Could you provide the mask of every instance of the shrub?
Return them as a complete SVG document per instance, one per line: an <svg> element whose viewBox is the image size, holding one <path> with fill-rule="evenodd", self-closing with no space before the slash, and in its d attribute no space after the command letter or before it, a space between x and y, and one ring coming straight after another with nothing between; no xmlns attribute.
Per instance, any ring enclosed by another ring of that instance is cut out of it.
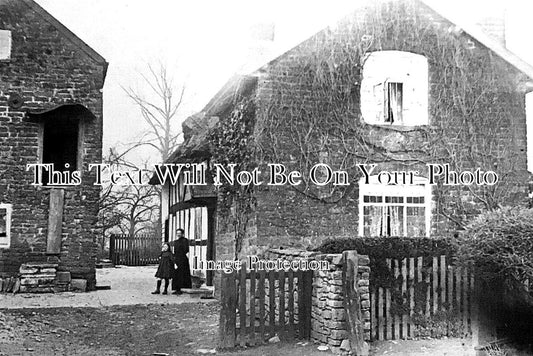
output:
<svg viewBox="0 0 533 356"><path fill-rule="evenodd" d="M401 260L405 258L414 257L430 257L444 255L453 256L453 245L449 240L441 238L430 238L384 237L359 237L357 238L342 238L328 239L314 251L325 253L329 253L334 254L349 250L356 250L358 254L368 255L370 259L370 282L373 287L378 288L380 287L387 288L403 284L401 278L395 277L386 260L391 259ZM432 259L426 258L423 263L429 263ZM451 261L450 257L447 261Z"/></svg>
<svg viewBox="0 0 533 356"><path fill-rule="evenodd" d="M340 238L328 239L314 250L324 253L341 253L347 250L355 250L360 254L368 255L371 259L382 259L386 258L397 259L402 259L408 257L452 255L454 251L454 246L451 241L445 238L409 237L360 237L356 238Z"/></svg>
<svg viewBox="0 0 533 356"><path fill-rule="evenodd" d="M529 300L531 297L525 287L524 281L529 280L533 282L533 209L516 208L502 208L494 211L483 213L474 219L456 241L458 263L474 266L477 277L490 286L504 286L506 296L518 297Z"/></svg>

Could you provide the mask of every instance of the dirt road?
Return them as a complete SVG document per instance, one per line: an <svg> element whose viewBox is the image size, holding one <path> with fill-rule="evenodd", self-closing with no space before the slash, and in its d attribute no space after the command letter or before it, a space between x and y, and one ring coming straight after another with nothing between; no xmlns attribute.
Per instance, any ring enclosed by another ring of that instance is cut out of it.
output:
<svg viewBox="0 0 533 356"><path fill-rule="evenodd" d="M35 355L56 355L103 356L112 355L143 356L156 354L173 356L198 355L202 352L212 352L216 345L216 339L218 316L218 304L197 302L172 305L136 305L95 308L63 308L12 310L0 311L0 356ZM247 349L227 353L218 351L217 355L227 355L272 356L276 355L315 356L326 354L316 350L316 346L309 342L307 346L302 346L295 343L282 343Z"/></svg>
<svg viewBox="0 0 533 356"><path fill-rule="evenodd" d="M4 331L0 332L0 355L143 355L151 355L156 352L172 355L192 355L198 347L211 348L215 346L210 342L215 338L217 306L212 304L150 305L146 306L140 305L97 308L72 308L17 310L4 311L1 321Z"/></svg>
<svg viewBox="0 0 533 356"><path fill-rule="evenodd" d="M86 293L63 293L44 295L12 295L0 294L0 356L37 355L67 355L94 356L119 355L123 356L158 355L174 356L208 354L215 350L218 327L219 303L215 300L205 301L182 295L153 295L155 266L146 267L107 269L98 271L98 283L111 285L112 290ZM462 340L442 340L386 342L372 344L372 355L403 356L409 355L454 356L464 356L468 347ZM332 355L331 351L317 351L317 345L310 342L298 343L294 341L267 345L230 352L217 352L216 355L249 356L275 356L279 355L310 356Z"/></svg>

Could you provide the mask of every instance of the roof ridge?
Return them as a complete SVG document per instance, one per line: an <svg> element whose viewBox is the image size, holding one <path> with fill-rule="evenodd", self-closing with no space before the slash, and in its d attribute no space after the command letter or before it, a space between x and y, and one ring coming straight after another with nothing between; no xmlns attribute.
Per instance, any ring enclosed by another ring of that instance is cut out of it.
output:
<svg viewBox="0 0 533 356"><path fill-rule="evenodd" d="M504 60L526 75L533 80L533 66L508 49L507 47L501 45L499 42L483 32L481 28L474 24L463 23L449 14L443 13L442 9L438 9L427 0L415 0L441 16L446 20L462 29L463 31L494 52ZM302 41L295 44L291 43L289 46L285 46L275 53L269 56L262 61L258 65L254 65L253 69L247 68L240 74L249 75L258 73L264 68L304 42L319 33L331 27L331 25L328 25L307 37ZM361 3L357 8L367 5L369 3ZM340 21L346 14L336 20Z"/></svg>

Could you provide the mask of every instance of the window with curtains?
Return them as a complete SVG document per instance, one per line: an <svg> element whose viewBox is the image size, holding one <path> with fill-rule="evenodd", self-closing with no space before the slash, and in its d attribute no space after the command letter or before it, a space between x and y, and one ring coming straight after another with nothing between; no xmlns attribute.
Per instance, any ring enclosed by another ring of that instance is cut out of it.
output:
<svg viewBox="0 0 533 356"><path fill-rule="evenodd" d="M0 248L9 248L11 240L11 226L12 204L0 204Z"/></svg>
<svg viewBox="0 0 533 356"><path fill-rule="evenodd" d="M395 82L387 82L386 85L384 104L385 104L384 117L384 122L392 124L397 123L402 123L403 121L402 117L403 111L403 83Z"/></svg>
<svg viewBox="0 0 533 356"><path fill-rule="evenodd" d="M429 236L431 189L423 178L417 178L417 184L411 185L385 185L377 183L373 184L364 184L360 183L360 201L359 232L360 236L401 236L414 237Z"/></svg>
<svg viewBox="0 0 533 356"><path fill-rule="evenodd" d="M368 53L364 59L361 86L361 110L363 121L369 124L399 126L417 126L429 124L428 113L428 63L426 57L414 53L399 51L377 51Z"/></svg>

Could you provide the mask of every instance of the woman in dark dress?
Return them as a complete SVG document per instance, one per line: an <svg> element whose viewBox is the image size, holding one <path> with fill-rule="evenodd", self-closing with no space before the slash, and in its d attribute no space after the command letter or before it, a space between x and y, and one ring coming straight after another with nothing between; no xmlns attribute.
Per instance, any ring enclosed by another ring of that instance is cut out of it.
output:
<svg viewBox="0 0 533 356"><path fill-rule="evenodd" d="M165 284L163 294L167 294L168 284L169 286L169 279L173 278L174 268L174 259L168 243L164 243L162 247L162 251L160 255L160 260L158 268L155 276L157 279L157 289L151 294L159 294L161 286L162 280L163 279L165 280Z"/></svg>
<svg viewBox="0 0 533 356"><path fill-rule="evenodd" d="M171 243L174 248L174 257L175 263L177 267L174 273L172 281L172 289L175 290L174 294L181 294L181 288L192 288L190 268L188 257L187 255L189 252L189 243L187 238L185 238L183 229L177 229L177 239Z"/></svg>

